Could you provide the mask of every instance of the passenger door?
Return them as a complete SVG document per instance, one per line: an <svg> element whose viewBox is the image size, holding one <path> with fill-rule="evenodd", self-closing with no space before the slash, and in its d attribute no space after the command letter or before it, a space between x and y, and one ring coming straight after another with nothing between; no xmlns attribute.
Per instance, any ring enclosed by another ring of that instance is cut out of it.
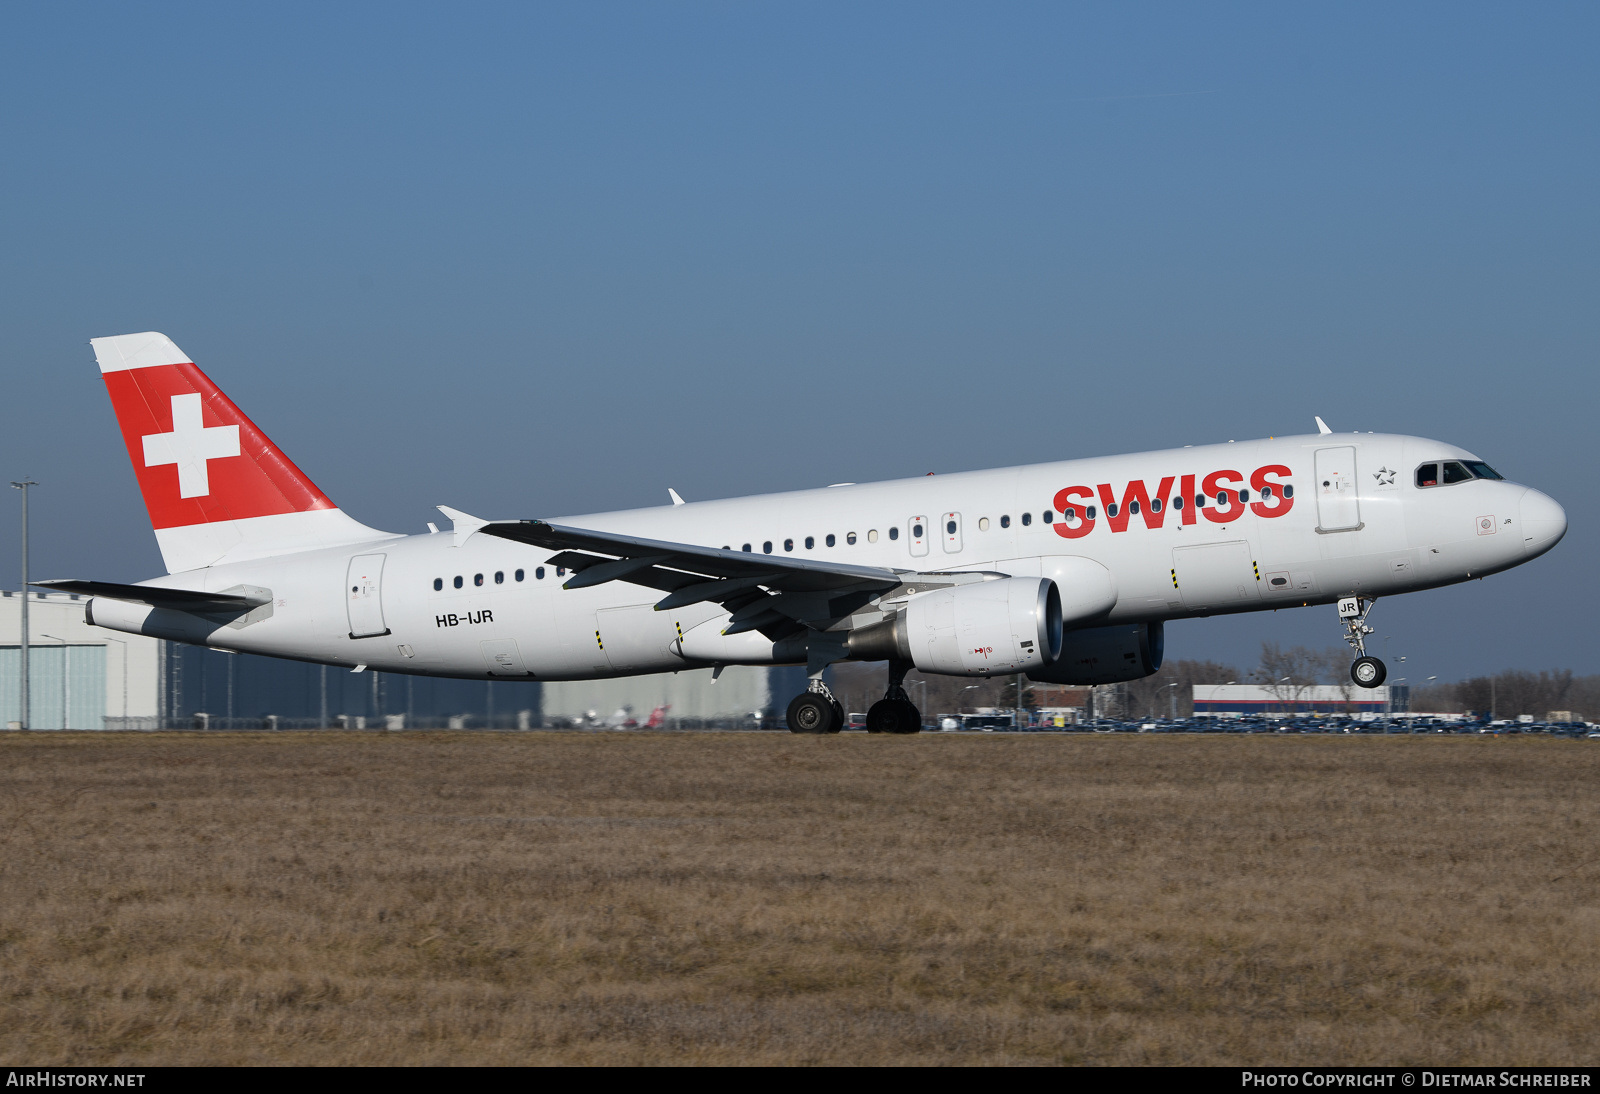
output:
<svg viewBox="0 0 1600 1094"><path fill-rule="evenodd" d="M1353 446L1318 449L1315 454L1315 462L1318 516L1318 531L1325 532L1356 530L1362 526L1360 514L1356 473L1356 451Z"/></svg>
<svg viewBox="0 0 1600 1094"><path fill-rule="evenodd" d="M381 576L386 556L382 554L354 555L347 569L346 592L349 635L352 639L385 635L391 633L385 624L381 596Z"/></svg>

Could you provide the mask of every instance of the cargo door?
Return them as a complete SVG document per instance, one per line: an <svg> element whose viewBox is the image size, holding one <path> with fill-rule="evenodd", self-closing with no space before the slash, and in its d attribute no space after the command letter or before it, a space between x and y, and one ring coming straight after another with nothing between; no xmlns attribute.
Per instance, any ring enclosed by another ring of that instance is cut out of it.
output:
<svg viewBox="0 0 1600 1094"><path fill-rule="evenodd" d="M597 643L611 668L615 670L636 670L667 667L675 662L681 664L670 652L669 645L678 638L671 612L655 612L653 605L646 605L601 609L596 612Z"/></svg>
<svg viewBox="0 0 1600 1094"><path fill-rule="evenodd" d="M1259 580L1249 544L1241 540L1174 549L1172 577L1185 608L1192 610L1211 610L1241 606L1260 600Z"/></svg>
<svg viewBox="0 0 1600 1094"><path fill-rule="evenodd" d="M916 556L924 556L928 554L930 533L929 522L925 516L914 516L908 522L908 548L911 555Z"/></svg>
<svg viewBox="0 0 1600 1094"><path fill-rule="evenodd" d="M1318 532L1333 532L1359 529L1362 525L1357 494L1356 463L1356 451L1354 447L1317 449L1315 461L1318 514Z"/></svg>
<svg viewBox="0 0 1600 1094"><path fill-rule="evenodd" d="M944 550L948 553L959 553L962 549L961 521L959 513L950 512L942 514L940 520L942 528Z"/></svg>
<svg viewBox="0 0 1600 1094"><path fill-rule="evenodd" d="M386 556L382 554L357 555L351 559L347 570L346 593L349 628L349 636L353 639L390 634L385 624L381 599L381 576Z"/></svg>

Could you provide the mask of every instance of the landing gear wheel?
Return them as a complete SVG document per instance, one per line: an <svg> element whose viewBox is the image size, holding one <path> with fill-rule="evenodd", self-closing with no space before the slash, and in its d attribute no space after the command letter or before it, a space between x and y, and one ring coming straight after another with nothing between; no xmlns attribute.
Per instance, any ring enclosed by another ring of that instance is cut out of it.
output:
<svg viewBox="0 0 1600 1094"><path fill-rule="evenodd" d="M867 713L867 732L872 733L913 734L921 731L921 716L916 707L907 699L883 699L874 704Z"/></svg>
<svg viewBox="0 0 1600 1094"><path fill-rule="evenodd" d="M1383 684L1386 678L1386 666L1380 659L1370 656L1363 656L1356 659L1351 666L1351 679L1359 686L1366 688L1375 688Z"/></svg>
<svg viewBox="0 0 1600 1094"><path fill-rule="evenodd" d="M896 727L893 731L900 734L916 734L921 732L922 728L920 711L908 699L894 700L900 711L900 717Z"/></svg>
<svg viewBox="0 0 1600 1094"><path fill-rule="evenodd" d="M843 723L843 712L838 703L827 696L808 691L800 694L789 704L786 714L787 726L793 734L822 734L839 732Z"/></svg>

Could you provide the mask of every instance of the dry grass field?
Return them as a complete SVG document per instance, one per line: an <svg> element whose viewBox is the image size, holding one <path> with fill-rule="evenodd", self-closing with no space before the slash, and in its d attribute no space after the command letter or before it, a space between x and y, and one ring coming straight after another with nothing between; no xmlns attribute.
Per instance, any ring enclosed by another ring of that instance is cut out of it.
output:
<svg viewBox="0 0 1600 1094"><path fill-rule="evenodd" d="M8 733L0 742L0 1056L15 1064L368 1063L1253 1064L1376 1063L1593 1064L1600 1041L1600 749L1595 742L1536 739L1076 736L795 737L787 734L416 734L140 735Z"/></svg>

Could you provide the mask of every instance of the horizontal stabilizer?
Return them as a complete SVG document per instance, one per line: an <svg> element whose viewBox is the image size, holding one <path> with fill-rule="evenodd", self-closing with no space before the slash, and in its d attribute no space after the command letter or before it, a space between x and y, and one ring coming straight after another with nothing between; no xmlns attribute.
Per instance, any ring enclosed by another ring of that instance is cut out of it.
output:
<svg viewBox="0 0 1600 1094"><path fill-rule="evenodd" d="M33 585L55 591L102 597L161 608L198 613L242 613L272 602L269 596L239 595L75 579L56 579L29 582Z"/></svg>

